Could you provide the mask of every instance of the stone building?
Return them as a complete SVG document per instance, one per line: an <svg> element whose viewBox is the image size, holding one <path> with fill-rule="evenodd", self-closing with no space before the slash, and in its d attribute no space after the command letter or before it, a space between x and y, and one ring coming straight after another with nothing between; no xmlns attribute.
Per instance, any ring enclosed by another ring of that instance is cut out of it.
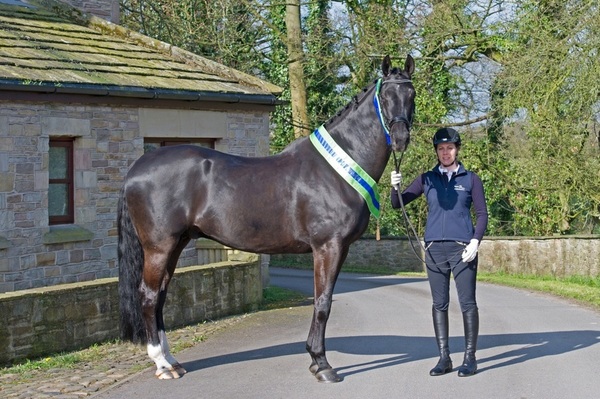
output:
<svg viewBox="0 0 600 399"><path fill-rule="evenodd" d="M170 45L119 27L119 0L22 1L18 0L0 0L0 293L117 276L117 241L116 212L118 193L128 168L143 152L162 145L190 143L245 156L263 156L269 153L269 114L278 103L279 87ZM198 242L193 242L182 252L179 267L202 263Z"/></svg>

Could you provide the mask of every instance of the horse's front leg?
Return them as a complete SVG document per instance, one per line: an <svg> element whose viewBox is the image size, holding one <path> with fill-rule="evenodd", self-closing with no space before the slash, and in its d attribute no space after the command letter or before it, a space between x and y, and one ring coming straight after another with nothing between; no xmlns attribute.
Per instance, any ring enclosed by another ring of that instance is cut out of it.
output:
<svg viewBox="0 0 600 399"><path fill-rule="evenodd" d="M336 245L328 245L313 251L314 261L314 309L312 321L307 341L306 348L312 358L312 362L309 368L310 370L320 382L338 382L343 380L331 366L326 358L325 339L326 326L331 312L332 299L334 287L342 264L348 252L348 248L344 248Z"/></svg>

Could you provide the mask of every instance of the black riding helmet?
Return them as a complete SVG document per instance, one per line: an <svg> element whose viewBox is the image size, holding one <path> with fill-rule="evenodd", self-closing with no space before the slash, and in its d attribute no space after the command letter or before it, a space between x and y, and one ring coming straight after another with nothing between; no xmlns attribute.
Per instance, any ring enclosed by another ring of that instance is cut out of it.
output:
<svg viewBox="0 0 600 399"><path fill-rule="evenodd" d="M436 131L433 137L432 141L435 149L439 143L454 143L458 148L461 144L461 139L459 133L455 129L449 128L441 128Z"/></svg>

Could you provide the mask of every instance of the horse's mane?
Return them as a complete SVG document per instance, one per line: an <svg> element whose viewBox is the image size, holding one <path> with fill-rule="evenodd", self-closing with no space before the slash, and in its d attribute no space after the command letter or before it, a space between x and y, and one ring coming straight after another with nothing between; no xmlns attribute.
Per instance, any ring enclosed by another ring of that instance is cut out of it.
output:
<svg viewBox="0 0 600 399"><path fill-rule="evenodd" d="M377 79L370 84L362 89L361 91L354 95L351 99L344 107L339 110L325 122L322 125L326 127L334 121L344 116L356 108L367 96L368 91L373 88L377 81ZM298 145L299 145L301 140L293 140L292 142L285 146L285 148L278 153L280 154L285 153L291 151Z"/></svg>
<svg viewBox="0 0 600 399"><path fill-rule="evenodd" d="M367 95L368 91L374 87L378 79L375 79L367 86L362 89L359 93L355 94L352 98L348 103L325 122L324 125L327 125L331 123L335 120L345 115L350 111L354 109L364 100ZM391 70L390 75L393 75L401 73L401 70L396 67Z"/></svg>
<svg viewBox="0 0 600 399"><path fill-rule="evenodd" d="M367 96L368 91L373 88L377 81L375 79L372 83L365 87L358 93L354 95L348 103L325 122L324 125L327 125L331 123L335 120L345 115L349 112L357 107Z"/></svg>

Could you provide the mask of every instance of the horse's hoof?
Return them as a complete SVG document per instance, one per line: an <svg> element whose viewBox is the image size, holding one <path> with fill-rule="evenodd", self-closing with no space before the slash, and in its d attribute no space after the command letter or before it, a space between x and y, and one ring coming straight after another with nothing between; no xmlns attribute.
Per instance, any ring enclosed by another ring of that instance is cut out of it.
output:
<svg viewBox="0 0 600 399"><path fill-rule="evenodd" d="M187 373L187 372L183 366L181 364L177 363L173 365L173 369L180 377Z"/></svg>
<svg viewBox="0 0 600 399"><path fill-rule="evenodd" d="M184 374L185 374L185 370L182 371L184 372L178 372L178 370L173 369L171 370L157 370L156 375L157 378L161 380L165 380L178 379Z"/></svg>
<svg viewBox="0 0 600 399"><path fill-rule="evenodd" d="M334 369L325 369L315 372L315 376L319 382L328 383L332 383L341 382L344 378L340 377Z"/></svg>
<svg viewBox="0 0 600 399"><path fill-rule="evenodd" d="M177 370L170 370L171 374L173 378L173 379L177 379L181 377L183 374L184 373L179 374Z"/></svg>
<svg viewBox="0 0 600 399"><path fill-rule="evenodd" d="M157 370L156 375L157 378L161 380L168 380L176 378L173 374L171 370Z"/></svg>

